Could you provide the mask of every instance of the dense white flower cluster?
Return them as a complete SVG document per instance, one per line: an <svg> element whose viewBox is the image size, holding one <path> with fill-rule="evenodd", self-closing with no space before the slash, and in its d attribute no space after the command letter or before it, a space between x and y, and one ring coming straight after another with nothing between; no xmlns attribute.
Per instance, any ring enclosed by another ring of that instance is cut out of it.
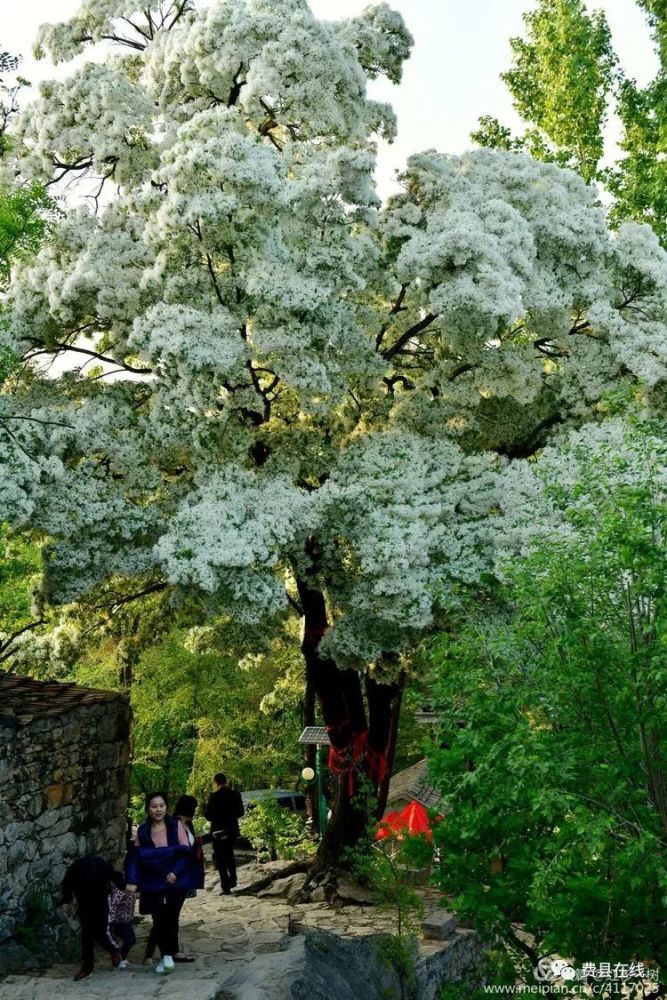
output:
<svg viewBox="0 0 667 1000"><path fill-rule="evenodd" d="M192 7L190 0L173 4L159 4L155 22L145 20L145 7L136 0L82 0L79 10L69 21L52 24L44 24L39 30L35 46L35 53L39 58L48 54L54 63L69 61L81 52L88 43L94 43L115 37L134 39L139 45L141 36L137 31L132 29L132 24L137 24L148 34L151 29L151 23L156 24L165 7L171 7L173 17L181 11L186 14Z"/></svg>
<svg viewBox="0 0 667 1000"><path fill-rule="evenodd" d="M438 394L434 407L412 396L405 415L416 428L434 431L433 411L467 442L521 454L535 446L530 439L521 447L522 419L517 420L517 403L529 414L533 424L587 419L598 400L628 373L654 386L664 378L665 295L667 291L667 256L648 227L627 225L617 235L609 232L595 192L573 173L517 155L480 150L459 158L427 153L411 158L404 178L406 191L393 199L383 219L386 241L393 252L398 280L419 290L413 322L426 313L434 316L430 346L434 364L429 365L424 388ZM518 440L510 441L512 423Z"/></svg>
<svg viewBox="0 0 667 1000"><path fill-rule="evenodd" d="M400 14L384 2L375 6L368 6L359 17L340 23L339 28L341 35L350 39L358 50L358 59L368 78L373 79L380 75L386 75L393 83L400 83L403 63L409 56L413 40Z"/></svg>
<svg viewBox="0 0 667 1000"><path fill-rule="evenodd" d="M467 456L456 444L444 440L434 441L406 433L384 432L356 438L340 457L339 464L317 496L318 536L325 546L324 569L335 605L346 611L328 635L326 645L339 661L354 660L363 649L363 658L371 661L379 656L390 638L400 648L434 622L434 608L447 602L447 593L452 581L475 582L492 561L487 522L495 498L485 486L492 458Z"/></svg>
<svg viewBox="0 0 667 1000"><path fill-rule="evenodd" d="M152 106L148 94L128 76L120 60L105 64L86 63L73 77L63 81L46 81L39 86L39 97L31 106L31 113L20 119L15 138L30 150L21 163L22 170L27 179L44 183L52 177L54 164L58 173L66 168L81 171L90 167L101 177L112 176L117 183L125 185L142 179L157 163L156 153L148 137L151 121Z"/></svg>
<svg viewBox="0 0 667 1000"><path fill-rule="evenodd" d="M165 569L171 582L181 585L191 585L218 596L222 610L230 611L243 621L253 622L282 608L286 603L285 588L275 570L307 534L309 498L286 477L261 476L231 465L221 470L215 469L201 475L202 485L180 505L155 550L157 560Z"/></svg>
<svg viewBox="0 0 667 1000"><path fill-rule="evenodd" d="M72 676L69 672L81 652L81 632L73 622L66 621L55 626L47 632L39 634L29 631L16 638L12 647L15 651L12 657L12 665L29 674L46 674L47 667L49 677L60 676L65 677ZM0 639L4 637L0 634Z"/></svg>
<svg viewBox="0 0 667 1000"><path fill-rule="evenodd" d="M183 305L169 305L162 303L153 307L136 320L129 343L152 368L159 384L165 383L177 393L181 393L181 404L185 405L189 385L193 398L202 388L205 392L199 402L201 407L215 405L225 379L234 376L249 354L238 334L238 325L233 315L221 309L214 312L205 312Z"/></svg>
<svg viewBox="0 0 667 1000"><path fill-rule="evenodd" d="M5 418L0 426L0 509L5 520L17 524L29 522L35 508L35 495L44 471L54 472L53 463L41 456L33 457L24 447L13 425L16 422Z"/></svg>
<svg viewBox="0 0 667 1000"><path fill-rule="evenodd" d="M462 157L447 157L432 153L411 158L406 174L408 193L395 199L386 222L389 234L401 243L397 261L398 277L407 282L421 278L424 305L447 318L446 331L468 348L476 345L479 354L488 339L503 335L516 320L522 320L538 337L564 335L571 328L573 311L599 293L599 280L604 271L609 239L602 212L596 205L596 193L574 174L526 157L480 150Z"/></svg>
<svg viewBox="0 0 667 1000"><path fill-rule="evenodd" d="M122 357L135 318L150 300L149 293L142 286L149 257L140 220L114 204L98 219L85 209L76 209L66 215L37 257L18 263L16 277L8 293L9 316L0 332L0 338L22 352L43 348L55 350L57 345L72 344L78 335L89 333L94 338L101 334L113 344L116 357Z"/></svg>
<svg viewBox="0 0 667 1000"><path fill-rule="evenodd" d="M161 36L150 50L146 61L147 87L156 100L178 118L184 114L183 102L191 102L196 110L216 105L240 107L245 119L265 130L280 127L302 140L365 141L369 124L386 137L393 134L394 120L391 111L365 99L366 75L356 46L373 66L370 76L383 71L397 80L402 60L409 54L411 41L400 16L383 7L354 23L349 29L314 19L306 0L251 0L229 0L209 7Z"/></svg>
<svg viewBox="0 0 667 1000"><path fill-rule="evenodd" d="M600 298L590 308L590 318L596 329L607 335L613 352L626 368L651 386L665 380L667 373L667 260L657 237L648 225L625 223L611 245L611 260L610 275L615 294L604 299Z"/></svg>
<svg viewBox="0 0 667 1000"><path fill-rule="evenodd" d="M634 489L649 486L655 502L663 504L667 501L667 445L654 429L616 417L600 423L592 423L563 435L558 443L545 448L538 463L506 463L494 470L490 487L496 503L493 517L494 565L501 574L506 563L521 554L527 554L539 543L546 545L555 538L574 537L578 532L573 515L587 510L598 515L611 483L620 489Z"/></svg>
<svg viewBox="0 0 667 1000"><path fill-rule="evenodd" d="M36 258L19 264L10 291L0 341L25 358L30 378L4 400L0 420L0 500L2 518L33 524L53 539L46 552L48 593L54 600L70 601L113 574L138 576L201 592L208 605L252 622L283 608L295 574L309 572L326 594L334 625L325 643L342 663L365 662L406 646L434 624L455 583L473 583L505 552L530 545L529 524L548 523L542 482L527 461L552 441L616 433L613 423L596 429L609 390L641 379L648 402L664 393L667 326L667 257L649 230L635 225L610 234L595 192L573 173L520 156L482 150L457 158L428 151L410 158L400 193L382 207L374 189L374 142L392 129L392 114L368 101L365 82L380 72L397 81L412 41L399 15L383 4L350 21L319 23L304 0L227 0L202 6L173 0L146 11L125 0L86 1L71 22L42 30L41 44L58 59L69 59L91 42L116 39L124 53L80 68L71 79L47 84L19 123L13 168L27 178L93 173L113 177L116 193L101 209L70 208ZM546 451L540 464L550 468L559 452Z"/></svg>

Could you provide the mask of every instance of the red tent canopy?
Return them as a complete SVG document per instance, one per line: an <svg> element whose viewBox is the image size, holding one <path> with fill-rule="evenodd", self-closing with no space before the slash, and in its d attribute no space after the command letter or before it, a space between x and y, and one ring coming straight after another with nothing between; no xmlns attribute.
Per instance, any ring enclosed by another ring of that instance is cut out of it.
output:
<svg viewBox="0 0 667 1000"><path fill-rule="evenodd" d="M379 823L375 836L376 841L394 835L400 836L406 834L410 835L425 834L430 841L431 835L431 826L426 808L420 802L412 801L400 811L393 811L387 814Z"/></svg>

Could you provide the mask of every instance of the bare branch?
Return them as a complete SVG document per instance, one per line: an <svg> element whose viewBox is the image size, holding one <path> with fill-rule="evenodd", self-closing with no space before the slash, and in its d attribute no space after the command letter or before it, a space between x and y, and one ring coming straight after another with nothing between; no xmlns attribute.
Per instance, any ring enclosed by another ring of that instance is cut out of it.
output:
<svg viewBox="0 0 667 1000"><path fill-rule="evenodd" d="M174 4L170 10L170 14L172 9L177 8L173 18L167 27L167 30L171 30L181 18L190 6L189 0L182 0L181 4Z"/></svg>
<svg viewBox="0 0 667 1000"><path fill-rule="evenodd" d="M245 69L243 61L241 62L232 80L232 85L227 100L227 106L230 107L236 105L242 88L245 85L246 81L239 78Z"/></svg>
<svg viewBox="0 0 667 1000"><path fill-rule="evenodd" d="M407 290L407 285L403 284L396 300L393 304L389 314L390 317L395 315L404 309L402 304L404 300ZM386 332L391 324L389 319L381 328L376 338L376 348L379 350Z"/></svg>
<svg viewBox="0 0 667 1000"><path fill-rule="evenodd" d="M152 40L152 36L150 32L150 26L148 30L144 30L129 18L120 15L119 19L128 25L148 43ZM150 12L148 12L148 18L150 18ZM142 48L146 48L145 44ZM152 19L150 22L152 26Z"/></svg>
<svg viewBox="0 0 667 1000"><path fill-rule="evenodd" d="M549 337L545 337L534 341L533 346L534 348L547 357L555 358L556 357L565 357L569 356L569 352L566 350L560 350L556 341Z"/></svg>
<svg viewBox="0 0 667 1000"><path fill-rule="evenodd" d="M46 623L45 619L38 619L20 628L7 637L4 641L0 642L0 662L4 661L16 651L11 649L12 643L22 635Z"/></svg>
<svg viewBox="0 0 667 1000"><path fill-rule="evenodd" d="M225 304L221 291L219 287L212 259L209 253L206 253L207 270L211 278L217 299L220 305L224 306Z"/></svg>
<svg viewBox="0 0 667 1000"><path fill-rule="evenodd" d="M27 449L7 425L3 423L0 425L7 435L13 440L15 444L29 460L35 463L38 463L38 458Z"/></svg>
<svg viewBox="0 0 667 1000"><path fill-rule="evenodd" d="M153 372L153 368L138 368L131 365L127 364L120 360L90 349L70 345L66 343L62 344L55 344L55 351L51 352L46 350L33 353L30 357L34 357L40 354L56 354L62 352L72 352L84 355L108 364L119 366L123 370L135 374L149 375Z"/></svg>
<svg viewBox="0 0 667 1000"><path fill-rule="evenodd" d="M169 586L167 582L163 581L159 581L149 585L144 590L128 595L116 596L108 601L93 606L93 610L110 610L113 614L121 607L136 600L140 599L151 594L165 591Z"/></svg>
<svg viewBox="0 0 667 1000"><path fill-rule="evenodd" d="M146 44L112 33L110 34L105 34L100 37L104 40L111 41L117 44L123 45L139 51L145 51ZM77 37L77 42L81 44L83 43L97 41L90 35L84 34Z"/></svg>
<svg viewBox="0 0 667 1000"><path fill-rule="evenodd" d="M3 415L0 419L0 425L4 425L5 420L18 420L32 422L47 425L64 427L70 429L74 429L72 425L62 422L51 420L47 420L25 415Z"/></svg>
<svg viewBox="0 0 667 1000"><path fill-rule="evenodd" d="M405 375L398 374L391 377L387 377L383 378L383 381L386 385L389 393L392 397L395 395L394 390L395 385L400 384L407 390L415 389L415 384L408 379Z"/></svg>
<svg viewBox="0 0 667 1000"><path fill-rule="evenodd" d="M448 381L453 382L457 378L462 375L466 373L475 369L476 365L469 363L465 363L458 366L448 377Z"/></svg>
<svg viewBox="0 0 667 1000"><path fill-rule="evenodd" d="M407 330L388 348L380 353L387 360L389 360L399 353L410 340L427 328L438 318L436 314L428 313L422 319Z"/></svg>

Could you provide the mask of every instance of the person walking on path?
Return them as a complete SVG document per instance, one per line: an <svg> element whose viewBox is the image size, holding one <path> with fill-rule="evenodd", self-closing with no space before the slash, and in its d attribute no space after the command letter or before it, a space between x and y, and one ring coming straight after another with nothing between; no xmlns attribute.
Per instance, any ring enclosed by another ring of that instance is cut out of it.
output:
<svg viewBox="0 0 667 1000"><path fill-rule="evenodd" d="M239 832L238 819L244 815L244 807L240 793L229 786L225 775L219 771L214 777L216 789L210 796L205 811L205 816L211 825L214 861L220 876L221 894L228 895L237 883L234 849Z"/></svg>
<svg viewBox="0 0 667 1000"><path fill-rule="evenodd" d="M197 889L204 888L205 881L203 843L211 843L211 835L198 836L195 831L193 823L193 818L197 808L197 801L192 795L181 795L174 807L174 814L186 830L192 853L191 858L193 888L188 893L188 898L196 896ZM157 935L154 926L150 932L145 951L144 964L152 965L155 948L157 944ZM196 961L193 957L188 955L180 949L172 956L175 963L188 963Z"/></svg>
<svg viewBox="0 0 667 1000"><path fill-rule="evenodd" d="M162 956L154 970L160 975L174 970L174 954L178 954L179 918L181 909L188 894L196 885L192 866L191 849L186 829L178 819L167 814L167 799L161 792L148 794L146 801L147 820L138 827L134 846L127 858L127 890L133 892L140 891L140 912L152 916L156 942Z"/></svg>
<svg viewBox="0 0 667 1000"><path fill-rule="evenodd" d="M174 808L174 814L182 823L186 830L192 851L192 877L196 885L188 895L194 898L197 889L203 889L205 881L204 853L203 848L204 844L211 843L212 839L212 834L196 835L193 820L197 807L197 802L193 795L181 795Z"/></svg>
<svg viewBox="0 0 667 1000"><path fill-rule="evenodd" d="M109 921L108 894L110 883L120 888L125 886L125 877L119 872L115 871L111 865L99 856L90 856L75 860L67 869L62 884L59 906L69 905L76 898L81 932L81 969L74 977L74 981L81 981L89 977L94 971L94 947L96 942L110 955L112 967L116 968L121 964L122 958L115 943L110 938L108 929Z"/></svg>

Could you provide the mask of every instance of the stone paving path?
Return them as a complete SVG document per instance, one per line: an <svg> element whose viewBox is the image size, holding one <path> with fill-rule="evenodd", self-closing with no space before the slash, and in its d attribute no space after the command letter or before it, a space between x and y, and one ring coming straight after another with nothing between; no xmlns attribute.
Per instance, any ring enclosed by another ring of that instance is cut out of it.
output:
<svg viewBox="0 0 667 1000"><path fill-rule="evenodd" d="M293 905L274 893L276 884L265 894L219 896L217 879L208 875L206 888L195 899L187 900L181 918L181 941L187 952L197 957L193 964L178 964L171 975L161 976L141 965L151 918L144 918L136 926L137 944L129 956L137 963L124 970L112 970L106 955L98 951L96 970L92 977L79 983L72 982L77 965L56 965L40 975L10 977L0 984L0 999L7 1000L118 1000L129 996L133 1000L231 1000L260 1000L264 997L289 997L290 970L296 969L303 957L303 938L297 932L305 927L322 927L346 934L367 934L392 927L390 921L363 906L351 905L334 911L323 902ZM253 876L253 865L239 870L240 888Z"/></svg>

